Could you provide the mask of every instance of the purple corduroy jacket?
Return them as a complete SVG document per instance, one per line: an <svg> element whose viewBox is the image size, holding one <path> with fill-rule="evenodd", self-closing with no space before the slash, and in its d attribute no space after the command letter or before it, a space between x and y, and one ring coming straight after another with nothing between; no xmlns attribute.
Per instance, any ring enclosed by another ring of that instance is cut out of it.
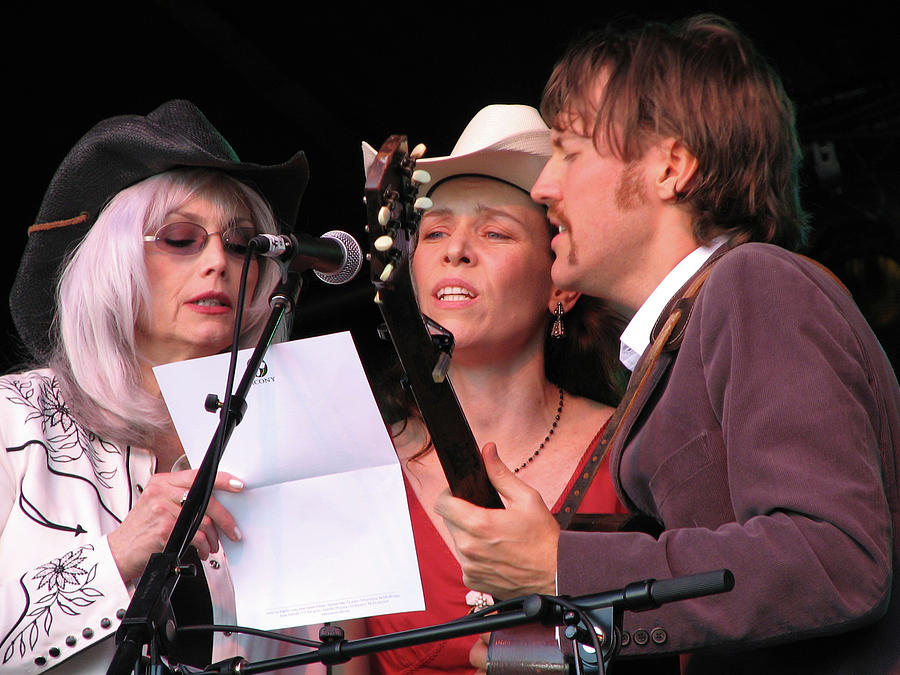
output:
<svg viewBox="0 0 900 675"><path fill-rule="evenodd" d="M637 395L638 412L611 447L611 469L618 492L629 508L657 519L665 529L658 539L642 533L561 533L558 575L559 593L577 595L615 589L645 578L660 579L723 568L733 571L736 586L730 593L668 604L654 611L625 613L626 645L620 658L671 652L688 653L681 663L688 673L900 673L900 593L891 591L900 561L900 511L898 459L900 452L900 396L896 376L881 346L843 286L817 264L779 248L763 244L743 244L721 256L699 293L678 352L665 356L654 383Z"/></svg>

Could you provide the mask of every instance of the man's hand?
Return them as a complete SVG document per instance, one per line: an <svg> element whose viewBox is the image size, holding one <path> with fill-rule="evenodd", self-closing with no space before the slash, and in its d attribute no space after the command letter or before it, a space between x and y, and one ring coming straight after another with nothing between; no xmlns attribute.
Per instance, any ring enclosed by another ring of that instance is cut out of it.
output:
<svg viewBox="0 0 900 675"><path fill-rule="evenodd" d="M489 478L503 500L506 509L484 509L444 492L436 501L435 512L443 518L454 540L463 572L463 581L471 589L489 593L501 599L536 593L555 594L555 585L559 526L538 492L518 479L499 459L495 444L487 443L482 450Z"/></svg>

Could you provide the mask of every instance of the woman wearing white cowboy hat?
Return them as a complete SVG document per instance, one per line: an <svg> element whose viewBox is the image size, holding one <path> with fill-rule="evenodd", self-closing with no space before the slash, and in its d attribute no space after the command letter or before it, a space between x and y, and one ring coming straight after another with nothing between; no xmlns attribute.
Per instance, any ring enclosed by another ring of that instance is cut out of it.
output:
<svg viewBox="0 0 900 675"><path fill-rule="evenodd" d="M480 111L469 123L449 157L417 160L416 168L426 169L433 179L421 189L435 204L422 218L411 268L421 312L450 330L455 338L450 378L477 442L496 441L500 457L519 477L537 489L548 506L559 508L578 470L589 460L594 441L617 403L617 318L598 300L560 291L551 283L551 232L543 210L527 194L551 152L548 129L535 108L519 105L492 105ZM425 597L426 611L366 619L366 633L376 635L446 622L459 617L491 599L466 589L444 521L433 510L434 501L448 486L425 427L412 404L398 387L392 398L383 393L383 400L393 400L394 442L404 472ZM465 637L379 653L366 664L352 661L344 667L351 672L398 673L473 673L468 654L477 639ZM598 513L622 512L606 471L601 471L581 505L583 511ZM364 145L366 164L370 163L375 151Z"/></svg>
<svg viewBox="0 0 900 675"><path fill-rule="evenodd" d="M196 471L175 469L183 452L152 372L154 365L221 352L231 345L241 269L248 240L259 232L273 233L294 223L309 170L302 152L273 167L243 163L199 110L187 101L168 101L146 116L126 115L100 121L76 143L53 177L29 237L10 299L16 328L38 367L0 378L0 644L0 672L106 672L113 652L113 637L149 557L165 545ZM234 598L226 559L219 549L218 531L236 540L241 533L230 514L213 498L193 543L204 562L197 580L181 579L171 600L180 623L205 623L234 624ZM184 642L172 660L199 666L240 654L252 659L277 656L281 649L272 643L222 633ZM252 261L240 345L255 345L268 312L268 300L280 272ZM241 480L220 472L215 488L239 493Z"/></svg>

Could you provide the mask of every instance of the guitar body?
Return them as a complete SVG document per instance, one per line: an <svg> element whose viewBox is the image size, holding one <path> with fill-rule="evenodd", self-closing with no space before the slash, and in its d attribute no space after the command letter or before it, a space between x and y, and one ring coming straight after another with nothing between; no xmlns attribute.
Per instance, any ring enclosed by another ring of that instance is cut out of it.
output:
<svg viewBox="0 0 900 675"><path fill-rule="evenodd" d="M557 642L555 628L536 624L525 625L492 633L488 651L488 675L522 675L526 673L556 673L565 674L570 672L571 659L564 657Z"/></svg>

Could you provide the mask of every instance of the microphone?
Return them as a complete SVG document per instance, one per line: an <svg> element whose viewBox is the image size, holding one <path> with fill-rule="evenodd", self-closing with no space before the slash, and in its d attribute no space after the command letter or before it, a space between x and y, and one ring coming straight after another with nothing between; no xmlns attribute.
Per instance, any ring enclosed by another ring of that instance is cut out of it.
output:
<svg viewBox="0 0 900 675"><path fill-rule="evenodd" d="M250 243L258 254L277 259L282 262L289 263L291 268L298 271L312 269L317 277L324 282L333 285L343 284L355 278L362 266L362 251L357 241L347 233L339 230L332 230L318 237L306 234L295 235L291 234L285 235L260 234L251 239Z"/></svg>

